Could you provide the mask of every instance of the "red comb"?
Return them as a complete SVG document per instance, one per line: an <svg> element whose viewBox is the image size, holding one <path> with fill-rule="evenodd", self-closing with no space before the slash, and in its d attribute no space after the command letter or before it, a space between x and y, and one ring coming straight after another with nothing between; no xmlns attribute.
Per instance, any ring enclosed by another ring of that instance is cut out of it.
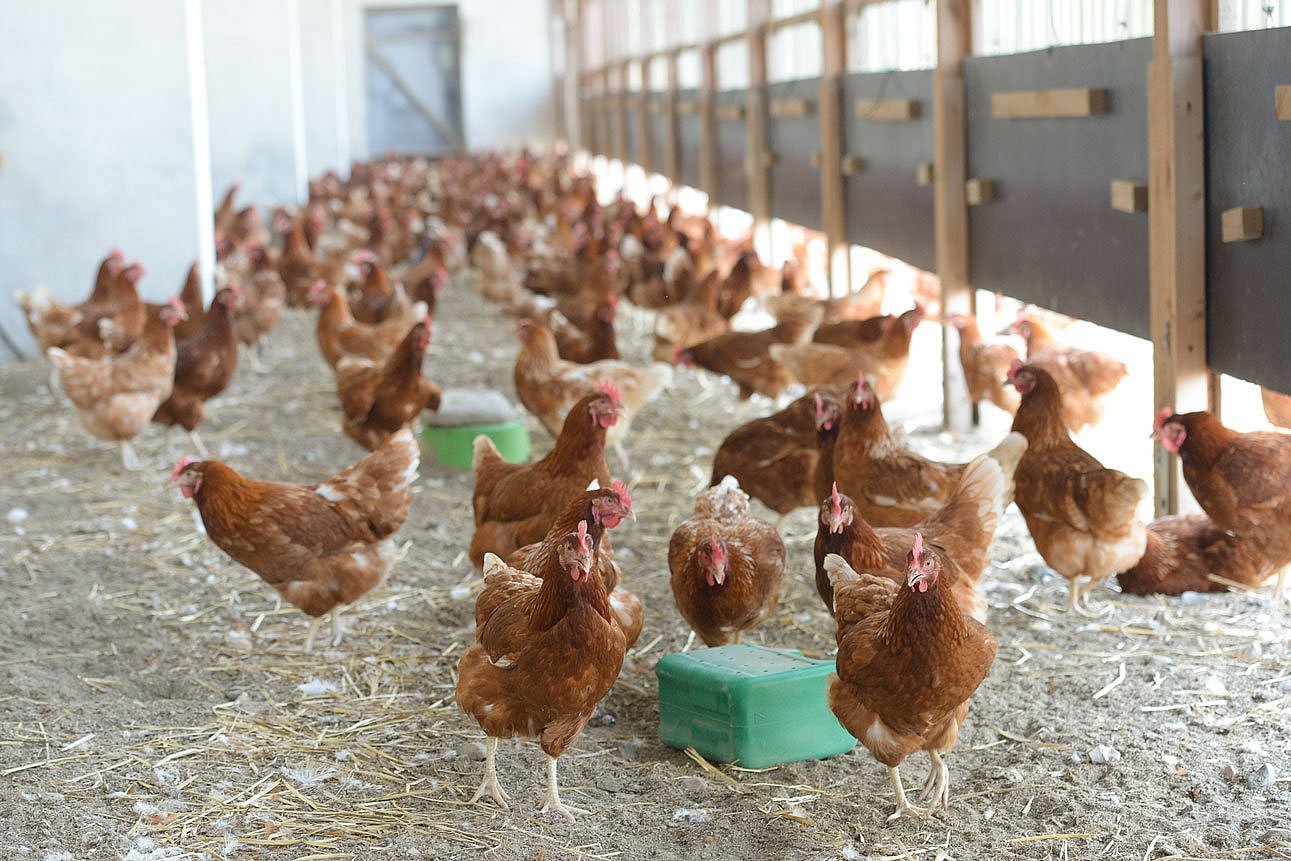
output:
<svg viewBox="0 0 1291 861"><path fill-rule="evenodd" d="M109 257L119 260L124 260L125 256L124 252L116 247L112 247L109 253Z"/></svg>
<svg viewBox="0 0 1291 861"><path fill-rule="evenodd" d="M821 394L818 392L814 394L815 415L818 419L824 415L824 403Z"/></svg>
<svg viewBox="0 0 1291 861"><path fill-rule="evenodd" d="M913 557L916 564L921 563L921 557L924 551L923 537L921 533L916 532L914 536L913 551Z"/></svg>
<svg viewBox="0 0 1291 861"><path fill-rule="evenodd" d="M577 531L578 535L578 540L580 548L584 550L590 550L590 538L588 532L588 524L586 520L580 520Z"/></svg>
<svg viewBox="0 0 1291 861"><path fill-rule="evenodd" d="M1154 421L1154 430L1159 432L1167 421L1174 415L1172 408L1168 407L1163 407L1156 415Z"/></svg>
<svg viewBox="0 0 1291 861"><path fill-rule="evenodd" d="M614 480L611 485L611 489L620 496L622 503L630 510L632 502L628 487L620 480Z"/></svg>
<svg viewBox="0 0 1291 861"><path fill-rule="evenodd" d="M171 475L172 478L177 478L182 471L189 465L194 462L191 458L184 456L177 461Z"/></svg>
<svg viewBox="0 0 1291 861"><path fill-rule="evenodd" d="M839 494L836 482L835 481L832 485L830 500L831 508L832 512L837 514L841 513L841 498Z"/></svg>
<svg viewBox="0 0 1291 861"><path fill-rule="evenodd" d="M607 378L600 381L596 386L595 391L601 393L608 395L615 404L622 404L621 392L613 380Z"/></svg>
<svg viewBox="0 0 1291 861"><path fill-rule="evenodd" d="M1008 375L1010 378L1016 375L1023 366L1022 360L1014 358L1010 364Z"/></svg>

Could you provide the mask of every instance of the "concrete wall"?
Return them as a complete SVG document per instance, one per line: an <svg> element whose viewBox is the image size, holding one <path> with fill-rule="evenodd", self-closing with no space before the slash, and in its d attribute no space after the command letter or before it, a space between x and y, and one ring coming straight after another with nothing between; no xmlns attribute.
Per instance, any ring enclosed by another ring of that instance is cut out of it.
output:
<svg viewBox="0 0 1291 861"><path fill-rule="evenodd" d="M209 279L212 255L209 227L212 202L234 179L243 183L239 201L264 204L302 200L306 177L367 155L363 10L367 5L425 5L418 0L0 0L0 360L34 349L19 308L9 298L14 290L46 284L65 302L87 296L96 263L114 245L150 269L141 289L150 300L174 295L190 262L198 256ZM460 0L463 120L468 147L482 148L551 143L557 136L550 0Z"/></svg>
<svg viewBox="0 0 1291 861"><path fill-rule="evenodd" d="M294 113L293 86L299 82L299 42L295 28L297 0L201 0L210 126L213 187L218 198L235 179L243 184L239 201L263 204L299 202L304 192L306 149L303 126L298 130L295 123L303 120L303 105L299 117Z"/></svg>
<svg viewBox="0 0 1291 861"><path fill-rule="evenodd" d="M458 7L462 36L461 75L464 132L468 148L479 149L513 146L526 143L549 144L558 137L555 94L557 85L552 59L551 0L459 0ZM349 85L351 141L357 158L368 158L367 110L364 81L367 66L363 45L365 7L425 6L425 0L344 0L348 4L347 27L354 35L349 38Z"/></svg>
<svg viewBox="0 0 1291 861"><path fill-rule="evenodd" d="M140 285L145 297L158 298L174 294L199 247L199 211L211 211L201 192L210 177L195 167L194 103L191 95L185 17L192 5L172 0L43 0L39 3L0 0L0 253L0 328L22 353L35 349L19 309L11 299L13 291L44 283L64 299L78 301L88 295L98 260L114 245L144 262L150 272ZM0 357L12 351L0 346Z"/></svg>
<svg viewBox="0 0 1291 861"><path fill-rule="evenodd" d="M327 170L349 168L350 154L346 35L346 0L305 0L300 5L301 48L307 166L308 176L313 177Z"/></svg>

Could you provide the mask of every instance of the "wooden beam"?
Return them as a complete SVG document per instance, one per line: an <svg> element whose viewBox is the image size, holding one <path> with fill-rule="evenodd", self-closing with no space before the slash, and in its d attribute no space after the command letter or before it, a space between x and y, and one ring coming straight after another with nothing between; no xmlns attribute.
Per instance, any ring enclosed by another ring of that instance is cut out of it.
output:
<svg viewBox="0 0 1291 861"><path fill-rule="evenodd" d="M855 115L859 118L874 121L905 121L919 118L921 114L921 102L916 99L891 99L859 98L854 101Z"/></svg>
<svg viewBox="0 0 1291 861"><path fill-rule="evenodd" d="M1148 111L1149 125L1150 324L1154 355L1154 411L1167 406L1180 413L1208 407L1209 374L1206 361L1205 260L1204 98L1201 39L1210 7L1208 0L1154 0L1155 22L1153 58L1149 67ZM1194 508L1183 481L1179 461L1157 443L1154 453L1155 508L1159 515Z"/></svg>
<svg viewBox="0 0 1291 861"><path fill-rule="evenodd" d="M1223 212L1221 216L1221 222L1222 242L1227 243L1249 241L1261 238L1263 234L1263 215L1261 206L1231 208Z"/></svg>
<svg viewBox="0 0 1291 861"><path fill-rule="evenodd" d="M699 131L700 145L700 180L704 190L709 194L710 207L722 200L719 185L720 170L718 161L716 99L717 76L716 71L716 46L708 43L701 52L701 75Z"/></svg>
<svg viewBox="0 0 1291 861"><path fill-rule="evenodd" d="M969 261L967 200L965 196L966 170L964 60L972 53L971 0L937 0L937 66L934 76L934 95L933 100L935 148L934 197L937 273L940 280L942 314L971 312L973 294L968 282ZM972 425L972 409L958 360L957 343L949 337L950 327L943 327L943 383L944 417L947 428L955 432L965 432Z"/></svg>
<svg viewBox="0 0 1291 861"><path fill-rule="evenodd" d="M1291 121L1291 85L1275 85L1275 116L1278 121Z"/></svg>
<svg viewBox="0 0 1291 861"><path fill-rule="evenodd" d="M769 101L769 113L771 117L780 118L799 118L811 115L815 110L815 105L811 100L800 98L782 98Z"/></svg>
<svg viewBox="0 0 1291 861"><path fill-rule="evenodd" d="M767 50L768 24L771 18L771 0L748 0L748 29L746 35L748 42L749 80L746 109L746 167L750 211L754 219L754 245L765 258L770 252L770 220L771 214L769 165L765 157L768 153L767 104Z"/></svg>
<svg viewBox="0 0 1291 861"><path fill-rule="evenodd" d="M668 54L667 60L665 132L665 151L663 161L663 169L666 175L676 183L680 185L679 138L679 128L677 104L678 76L678 51Z"/></svg>
<svg viewBox="0 0 1291 861"><path fill-rule="evenodd" d="M1102 88L1060 88L1054 89L1023 91L1003 91L991 93L992 117L1004 119L1063 118L1086 117L1104 115L1107 111L1107 90Z"/></svg>
<svg viewBox="0 0 1291 861"><path fill-rule="evenodd" d="M819 97L819 121L822 221L828 245L829 291L832 296L843 296L851 291L850 262L846 214L846 182L844 178L848 167L843 152L843 116L842 81L846 71L846 0L824 0L820 12L820 28L822 40L822 66Z"/></svg>
<svg viewBox="0 0 1291 861"><path fill-rule="evenodd" d="M1134 180L1124 179L1112 179L1110 185L1110 205L1115 210L1128 213L1138 213L1147 212L1149 205L1149 192L1147 183Z"/></svg>

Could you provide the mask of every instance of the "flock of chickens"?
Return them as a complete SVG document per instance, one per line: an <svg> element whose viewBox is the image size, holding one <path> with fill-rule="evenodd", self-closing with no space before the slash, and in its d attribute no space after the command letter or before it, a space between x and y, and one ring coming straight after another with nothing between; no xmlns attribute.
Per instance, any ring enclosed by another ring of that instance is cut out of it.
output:
<svg viewBox="0 0 1291 861"><path fill-rule="evenodd" d="M152 422L196 433L208 400L226 389L238 364L238 342L258 349L287 307L315 307L317 346L334 373L344 432L371 454L319 485L254 481L219 461L179 459L172 474L184 497L193 499L210 539L312 618L306 650L326 614L340 643L339 610L381 582L395 555L394 536L408 515L419 464L417 417L440 406L441 390L422 370L438 297L455 274L518 317L514 393L555 439L547 455L530 464L508 464L485 435L475 439L471 560L485 577L476 605L476 639L460 660L456 700L488 735L485 774L476 795L508 806L494 766L498 739L535 736L549 758L544 809L574 819L558 792L556 764L614 683L643 626L644 606L627 586L607 531L635 516L628 487L613 478L606 450L620 446L638 410L670 385L676 364L729 377L745 399L756 393L778 399L798 383L807 391L776 412L733 428L714 456L711 483L670 538L667 559L678 611L705 645L726 645L770 617L779 599L787 554L777 526L750 513L751 496L781 515L808 505L819 510L814 556L817 591L837 625L837 670L827 697L834 714L889 771L899 815L926 817L949 804L948 754L997 649L986 624L982 580L1003 508L1016 501L1044 561L1069 580L1069 608L1087 614L1090 591L1115 573L1125 591L1171 593L1258 584L1291 563L1291 436L1272 432L1237 434L1206 412L1157 415L1155 435L1183 460L1185 477L1206 513L1142 523L1137 512L1149 489L1143 480L1106 468L1074 443L1070 432L1099 421L1102 399L1127 372L1116 359L1059 342L1054 321L1036 310L1013 324L1027 344L1025 360L1007 341L985 339L971 316L951 315L971 395L1015 414L1011 434L967 464L938 463L907 449L888 426L882 408L906 376L912 335L932 303L884 316L882 273L845 300L813 298L796 263L769 270L744 243L722 239L707 218L597 200L591 177L575 172L567 156L520 154L443 160L397 159L355 165L348 181L331 172L312 182L307 206L273 214L273 238L252 206L236 209L232 187L215 214L220 287L205 307L195 266L176 298L158 305L140 301L137 286L145 271L115 250L102 261L89 299L69 307L41 289L17 299L86 430L120 444L127 468L138 465L129 443ZM653 366L637 367L619 357L614 322L621 301L655 310ZM908 800L897 768L918 750L932 761L917 807ZM770 310L776 325L759 331L736 330L731 319L751 300Z"/></svg>

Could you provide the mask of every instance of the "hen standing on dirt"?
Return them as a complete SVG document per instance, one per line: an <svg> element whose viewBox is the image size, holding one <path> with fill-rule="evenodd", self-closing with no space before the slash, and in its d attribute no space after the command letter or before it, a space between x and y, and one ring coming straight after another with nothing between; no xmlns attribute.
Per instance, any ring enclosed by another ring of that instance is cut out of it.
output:
<svg viewBox="0 0 1291 861"><path fill-rule="evenodd" d="M986 626L969 615L972 589L953 588L957 582L968 579L951 558L916 532L907 558L905 583L899 584L881 575L855 572L841 557L832 554L825 559L831 580L838 628L837 675L830 680L828 703L840 722L887 768L898 806L888 821L904 816L925 818L949 805L949 772L941 757L955 746L972 695L989 672L998 647ZM916 808L907 802L898 767L907 756L919 750L927 751L932 765L919 800L931 802L928 808Z"/></svg>
<svg viewBox="0 0 1291 861"><path fill-rule="evenodd" d="M549 533L544 542L555 552L542 553L548 567L535 575L509 567L492 553L485 558L485 586L476 603L476 641L460 659L456 702L477 721L488 736L485 775L471 802L487 793L505 809L507 796L498 783L494 763L499 738L535 735L548 758L548 786L541 812L553 811L573 822L575 813L588 812L562 804L557 787L557 760L587 723L597 703L607 694L620 672L626 648L624 634L613 616L601 578L596 571L596 549L586 521L581 521L577 533Z"/></svg>

